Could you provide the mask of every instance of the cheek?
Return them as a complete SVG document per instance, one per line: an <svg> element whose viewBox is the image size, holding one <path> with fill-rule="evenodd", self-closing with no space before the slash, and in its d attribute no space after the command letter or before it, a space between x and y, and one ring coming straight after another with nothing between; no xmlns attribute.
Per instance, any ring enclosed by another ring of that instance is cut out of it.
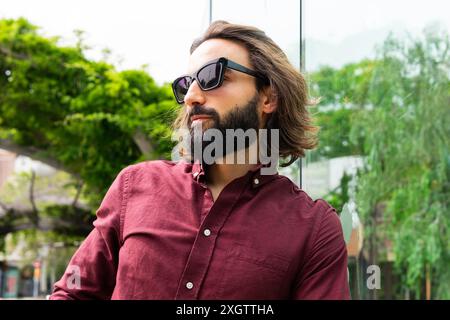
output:
<svg viewBox="0 0 450 320"><path fill-rule="evenodd" d="M214 94L210 97L216 101L221 110L218 110L219 114L223 110L229 110L237 106L243 106L247 104L254 94L254 90L250 87L243 85L238 85L234 83L228 83L215 90L210 92Z"/></svg>
<svg viewBox="0 0 450 320"><path fill-rule="evenodd" d="M227 81L229 82L224 82L222 86L214 90L207 91L207 100L206 105L215 109L218 113L221 119L231 110L236 107L241 107L246 105L253 97L256 91L255 86L253 83L245 81L238 82L236 81ZM260 111L258 107L258 113Z"/></svg>
<svg viewBox="0 0 450 320"><path fill-rule="evenodd" d="M207 100L206 105L214 109L218 114L221 120L231 109L239 105L239 97L235 92L231 91L226 88L221 87L216 90L212 91Z"/></svg>

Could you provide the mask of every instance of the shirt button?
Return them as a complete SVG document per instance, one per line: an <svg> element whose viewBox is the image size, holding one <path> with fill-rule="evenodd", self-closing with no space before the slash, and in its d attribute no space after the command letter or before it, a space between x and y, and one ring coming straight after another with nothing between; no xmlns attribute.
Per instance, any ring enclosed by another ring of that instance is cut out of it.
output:
<svg viewBox="0 0 450 320"><path fill-rule="evenodd" d="M187 282L186 284L186 288L190 290L194 287L194 284L191 282Z"/></svg>
<svg viewBox="0 0 450 320"><path fill-rule="evenodd" d="M211 235L211 231L209 229L205 229L203 233L206 237L207 235L207 237Z"/></svg>
<svg viewBox="0 0 450 320"><path fill-rule="evenodd" d="M259 179L255 178L253 181L255 185L258 185L259 183Z"/></svg>

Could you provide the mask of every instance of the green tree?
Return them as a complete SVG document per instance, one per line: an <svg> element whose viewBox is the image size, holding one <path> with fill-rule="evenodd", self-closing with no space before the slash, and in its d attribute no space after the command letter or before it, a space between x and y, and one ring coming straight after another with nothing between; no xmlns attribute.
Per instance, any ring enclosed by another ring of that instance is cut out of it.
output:
<svg viewBox="0 0 450 320"><path fill-rule="evenodd" d="M363 113L374 104L369 93L373 71L377 65L378 61L365 59L359 62L346 64L338 70L328 66L321 67L318 71L311 73L309 79L311 94L319 100L315 116L316 120L316 124L320 127L318 148L311 153L310 158L313 161L330 158L363 154L362 145L364 138L362 135L358 139L350 140L349 135L354 121L358 118L358 114Z"/></svg>
<svg viewBox="0 0 450 320"><path fill-rule="evenodd" d="M449 104L450 100L450 49L448 34L437 27L428 27L421 38L397 39L391 36L381 45L377 58L349 64L337 69L325 66L310 75L311 91L313 96L321 98L316 118L321 130L319 137L319 148L310 155L313 160L351 155L362 155L365 167L359 171L356 197L359 212L366 227L366 246L373 254L371 264L385 258L384 241L387 237L392 242L395 256L396 271L404 284L403 289L413 290L415 297L420 297L427 272L432 280L432 293L434 298L450 298L450 251L449 244L450 214L448 208L450 172L450 156L449 152L450 122ZM347 199L348 180L344 177L339 188L324 197L339 208Z"/></svg>
<svg viewBox="0 0 450 320"><path fill-rule="evenodd" d="M171 124L176 112L177 105L173 99L169 85L158 86L144 70L116 71L113 66L105 62L88 60L83 53L86 48L81 38L75 47L64 47L58 44L58 38L47 38L39 34L38 28L24 19L2 19L0 26L0 148L33 158L70 174L73 185L77 187L76 197L87 201L89 209L81 207L79 201L74 201L72 205L41 206L38 202L29 210L17 210L0 199L5 215L0 220L0 235L27 228L43 229L41 216L58 217L72 223L77 221L91 227L89 219L79 218L88 215L92 216L104 194L118 172L127 165L148 159L168 158L173 144L171 140ZM74 223L72 229L62 229L64 233L85 234L87 229Z"/></svg>
<svg viewBox="0 0 450 320"><path fill-rule="evenodd" d="M450 274L448 270L450 263L449 233L450 227L450 216L448 208L450 172L450 156L449 152L450 122L449 104L450 100L450 46L448 34L431 27L425 30L423 39L400 40L390 36L381 47L379 61L373 72L368 93L369 100L373 103L373 109L367 112L358 114L358 119L352 124L352 139L359 138L364 131L365 168L358 177L357 203L361 214L368 225L369 237L381 246L375 230L382 230L393 242L397 271L407 287L414 290L416 297L420 297L420 293L427 270L430 270L433 287L433 298L450 298ZM376 223L377 211L382 214L382 222Z"/></svg>

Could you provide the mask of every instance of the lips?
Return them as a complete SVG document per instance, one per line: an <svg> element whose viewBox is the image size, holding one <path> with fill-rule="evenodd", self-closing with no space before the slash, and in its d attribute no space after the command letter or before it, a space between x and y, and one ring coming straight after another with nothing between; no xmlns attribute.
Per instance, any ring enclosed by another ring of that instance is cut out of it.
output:
<svg viewBox="0 0 450 320"><path fill-rule="evenodd" d="M192 122L196 120L201 120L208 119L212 118L210 116L202 115L193 115L195 116L191 116L191 118L190 118Z"/></svg>

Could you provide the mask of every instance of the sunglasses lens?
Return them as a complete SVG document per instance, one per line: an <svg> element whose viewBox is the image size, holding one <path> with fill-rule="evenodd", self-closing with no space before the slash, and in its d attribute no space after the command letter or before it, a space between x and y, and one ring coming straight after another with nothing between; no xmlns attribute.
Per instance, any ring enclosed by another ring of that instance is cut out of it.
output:
<svg viewBox="0 0 450 320"><path fill-rule="evenodd" d="M219 62L209 64L203 67L198 71L197 76L198 84L202 90L210 90L216 88L220 85L223 69L223 63L219 61ZM178 103L182 104L189 89L189 88L194 80L191 76L185 76L177 79L173 82L172 86L175 97Z"/></svg>
<svg viewBox="0 0 450 320"><path fill-rule="evenodd" d="M178 79L174 82L173 88L175 96L178 102L179 103L183 103L184 101L185 96L192 82L192 80L190 77L186 76Z"/></svg>
<svg viewBox="0 0 450 320"><path fill-rule="evenodd" d="M217 63L210 64L204 67L199 71L197 76L198 78L200 87L204 90L206 90L214 88L219 85L221 76L222 68L222 63L217 62Z"/></svg>

